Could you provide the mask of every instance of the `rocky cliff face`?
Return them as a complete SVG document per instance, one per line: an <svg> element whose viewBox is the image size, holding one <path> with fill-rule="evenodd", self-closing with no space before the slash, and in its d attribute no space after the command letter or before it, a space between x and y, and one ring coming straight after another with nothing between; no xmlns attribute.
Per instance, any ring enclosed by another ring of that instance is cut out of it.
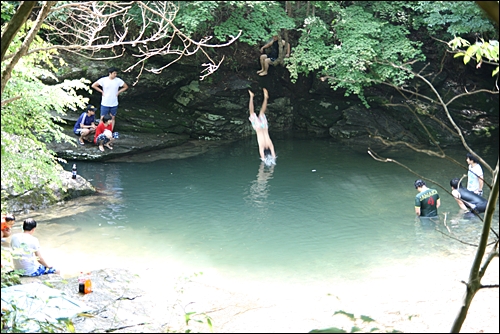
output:
<svg viewBox="0 0 500 334"><path fill-rule="evenodd" d="M136 83L138 73L120 73L119 76L131 87L119 97L120 102L115 129L121 134L113 149L100 152L94 144L78 145L72 129L81 111L69 111L65 117L64 131L75 138L74 143L53 143L48 146L59 156L68 160L119 161L148 161L152 154L143 154L154 151L154 156L180 158L204 152L212 146L253 135L248 118L248 90L253 90L256 111L260 110L263 95L262 88L266 88L270 95L267 112L271 136L292 132L307 137L332 137L341 144L359 145L376 149L385 147L375 136L388 140L403 142L424 148L434 145L420 122L426 125L430 133L441 146L460 144L460 139L449 130L452 128L441 107L432 104L426 99L408 97L404 99L394 90L379 85L364 92L371 107L367 109L356 96L344 97L344 92L334 91L324 82L311 75L301 77L293 84L285 67L271 67L267 76L261 77L256 74L259 64L256 56L253 62L248 58L249 50L235 53L233 59L228 57L216 73L200 81L201 63L189 59L166 68L161 74L143 73ZM457 124L462 130L470 145L498 142L498 95L474 94L454 102L448 106ZM458 78L456 69L442 71L427 69L434 85L446 100L468 89L481 88L494 89L490 68L467 72L466 80ZM107 74L107 68L113 66L124 69L130 65L131 59L119 58L112 62L90 61L65 55L66 60L70 67L63 69L59 79L88 79L92 82ZM13 193L12 211L17 212L35 208L28 198L21 199ZM100 107L100 93L81 91L82 95L89 97L91 103ZM419 92L434 99L433 91L421 84ZM38 197L32 201L46 205L53 202ZM72 197L63 191L58 200Z"/></svg>
<svg viewBox="0 0 500 334"><path fill-rule="evenodd" d="M255 93L255 108L259 111L262 98L262 88L267 88L270 95L267 114L271 133L290 132L299 132L312 137L332 137L340 142L345 142L376 146L380 144L371 136L378 135L384 138L425 146L430 144L428 136L413 113L404 104L414 107L418 116L441 145L460 144L459 139L440 123L432 120L429 115L449 125L441 108L433 105L424 100L404 100L393 90L382 87L371 88L366 93L371 108L366 108L356 96L347 97L341 92L330 89L326 83L311 76L300 78L294 85L290 80L287 70L283 67L271 67L268 75L262 78L255 73L259 66L256 58L254 64L246 63L236 71L232 62L224 63L216 73L202 81L198 80L201 68L189 63L171 66L158 75L147 73L143 74L134 86L137 73L120 73L119 75L131 88L121 95L115 130L132 141L122 140L116 144L119 149L100 153L93 149L91 154L87 154L87 148L64 145L56 145L52 148L63 157L72 159L97 160L107 159L108 155L119 155L180 145L190 140L201 140L210 141L239 139L253 134L248 118L248 89ZM449 105L458 124L472 142L493 134L498 139L498 96L476 94ZM107 74L106 69L111 66L126 68L127 59L123 58L114 63L96 62L80 63L81 59L67 59L71 67L60 78L85 78L94 81ZM452 76L443 71L434 78L434 85L448 98L461 89ZM81 111L68 113L66 117L68 134ZM89 97L92 104L100 107L100 93L94 92ZM482 80L479 73L471 73L470 80ZM421 92L435 98L427 87L422 87Z"/></svg>

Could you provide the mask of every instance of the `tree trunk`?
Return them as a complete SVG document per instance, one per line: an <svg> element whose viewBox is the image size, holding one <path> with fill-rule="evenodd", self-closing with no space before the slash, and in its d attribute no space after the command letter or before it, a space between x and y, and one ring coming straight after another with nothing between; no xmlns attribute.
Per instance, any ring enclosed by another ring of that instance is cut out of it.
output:
<svg viewBox="0 0 500 334"><path fill-rule="evenodd" d="M458 314L453 323L451 330L452 333L458 333L460 330L466 318L469 308L476 293L482 288L481 279L483 276L489 263L488 260L481 269L481 264L485 253L488 241L488 237L490 233L491 224L499 194L499 162L497 159L497 164L494 173L494 180L492 189L489 197L484 219L484 223L479 244L473 264L471 268L468 281L466 284L466 291ZM492 252L495 257L498 257L498 243L496 243Z"/></svg>
<svg viewBox="0 0 500 334"><path fill-rule="evenodd" d="M286 1L286 10L287 14L289 17L293 17L292 9L292 5L291 1Z"/></svg>
<svg viewBox="0 0 500 334"><path fill-rule="evenodd" d="M21 46L15 53L10 62L5 68L1 76L1 92L2 96L6 85L9 80L11 76L12 71L15 66L22 57L27 54L30 45L34 39L38 32L43 22L49 13L51 8L56 4L56 1L48 1L43 3L42 7L33 26L26 37ZM27 20L28 16L26 16L23 24Z"/></svg>
<svg viewBox="0 0 500 334"><path fill-rule="evenodd" d="M2 34L1 39L1 61L3 62L7 50L12 41L22 26L28 19L32 11L36 4L36 1L23 1L20 5L16 12L9 22L5 30Z"/></svg>
<svg viewBox="0 0 500 334"><path fill-rule="evenodd" d="M470 270L468 282L466 284L466 291L463 298L463 302L458 314L453 323L451 330L452 333L459 333L465 320L471 303L475 295L482 287L480 281L484 274L489 263L487 260L482 268L480 268L486 249L491 226L492 219L499 196L499 160L497 160L497 164L493 174L493 186L491 190L484 218L484 223L480 241L473 264ZM498 28L499 25L499 5L498 1L476 1L477 5L482 8L495 23ZM492 255L490 259L494 256L498 258L498 240L492 251Z"/></svg>

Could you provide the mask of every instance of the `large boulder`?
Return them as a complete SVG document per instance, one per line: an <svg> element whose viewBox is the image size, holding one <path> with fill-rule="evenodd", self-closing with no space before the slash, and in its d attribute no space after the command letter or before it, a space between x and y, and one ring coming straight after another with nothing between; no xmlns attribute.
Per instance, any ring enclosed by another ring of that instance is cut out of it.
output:
<svg viewBox="0 0 500 334"><path fill-rule="evenodd" d="M81 176L77 175L75 179L72 178L72 173L67 171L61 170L59 173L59 177L62 182L61 187L54 183L49 185L48 189L41 184L37 185L31 190L21 193L14 192L12 189L4 188L1 190L7 195L2 200L2 206L8 211L16 214L28 212L48 207L62 201L68 200L82 196L94 194L96 190L88 181Z"/></svg>

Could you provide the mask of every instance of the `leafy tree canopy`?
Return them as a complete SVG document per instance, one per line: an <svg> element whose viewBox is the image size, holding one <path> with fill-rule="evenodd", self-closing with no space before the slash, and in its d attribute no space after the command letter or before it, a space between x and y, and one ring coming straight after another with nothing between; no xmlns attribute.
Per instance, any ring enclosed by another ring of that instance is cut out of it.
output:
<svg viewBox="0 0 500 334"><path fill-rule="evenodd" d="M285 2L269 1L207 1L205 2L182 2L175 22L194 35L212 35L219 40L224 40L242 30L239 42L254 46L267 40L278 31L293 30L298 39L291 42L293 47L291 58L286 60L285 64L291 74L292 80L297 80L299 76L313 74L327 79L333 89L344 89L346 95L355 94L368 106L363 94L364 89L374 84L387 81L399 86L412 77L410 72L393 67L390 63L411 68L410 63L425 60L422 50L423 42L433 36L439 39L448 40L459 34L475 38L481 36L498 37L497 30L473 1L418 1L414 2L400 1L360 1L352 2L332 1L310 2L292 1L287 13ZM309 8L313 3L314 11Z"/></svg>

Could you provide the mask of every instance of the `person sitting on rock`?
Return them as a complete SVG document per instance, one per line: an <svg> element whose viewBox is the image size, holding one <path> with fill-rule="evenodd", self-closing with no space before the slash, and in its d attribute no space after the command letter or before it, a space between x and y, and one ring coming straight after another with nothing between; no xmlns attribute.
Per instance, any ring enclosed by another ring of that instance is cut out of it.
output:
<svg viewBox="0 0 500 334"><path fill-rule="evenodd" d="M23 233L17 233L12 236L11 240L11 244L13 260L15 270L21 270L23 276L38 276L46 274L59 274L60 272L54 268L48 265L42 256L40 249L40 244L38 239L33 236L37 226L37 222L31 218L27 218L23 224Z"/></svg>
<svg viewBox="0 0 500 334"><path fill-rule="evenodd" d="M111 145L114 140L113 135L111 128L112 128L112 119L110 115L105 115L102 122L97 126L95 135L94 142L98 147L101 152L104 152L104 146L111 150L114 148Z"/></svg>
<svg viewBox="0 0 500 334"><path fill-rule="evenodd" d="M75 135L79 136L79 141L80 145L84 145L84 140L89 141L90 143L89 135L95 132L96 125L94 124L95 118L95 114L96 108L92 105L88 105L85 112L80 115L74 127L74 131Z"/></svg>
<svg viewBox="0 0 500 334"><path fill-rule="evenodd" d="M257 73L260 76L264 76L268 74L269 65L273 63L278 59L279 55L279 44L278 39L279 41L278 35L274 35L271 41L266 44L260 49L261 55L259 59L260 60L261 68ZM287 43L287 47L285 56L287 59L290 55L290 44L285 42L285 40L282 40L283 46ZM264 53L265 48L266 49L270 47L272 48L269 54Z"/></svg>

